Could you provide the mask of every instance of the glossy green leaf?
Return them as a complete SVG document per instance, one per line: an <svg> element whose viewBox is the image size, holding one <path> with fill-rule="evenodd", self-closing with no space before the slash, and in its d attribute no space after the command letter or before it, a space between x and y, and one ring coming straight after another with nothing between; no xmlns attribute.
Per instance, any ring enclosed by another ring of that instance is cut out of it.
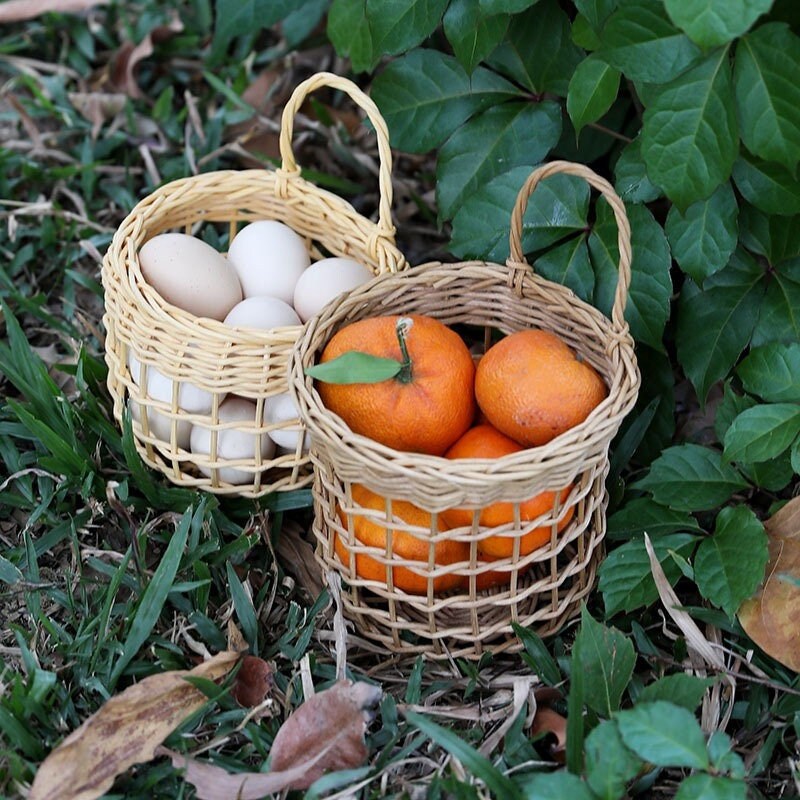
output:
<svg viewBox="0 0 800 800"><path fill-rule="evenodd" d="M670 21L664 9L662 0L627 0L607 20L601 34L602 45L598 54L631 80L652 83L667 83L684 71L700 56L700 49Z"/></svg>
<svg viewBox="0 0 800 800"><path fill-rule="evenodd" d="M238 36L269 28L295 11L298 5L298 0L215 0L215 15L216 23L213 40L212 58L218 58L223 54L231 40Z"/></svg>
<svg viewBox="0 0 800 800"><path fill-rule="evenodd" d="M792 466L790 449L787 449L775 458L757 463L739 464L740 469L745 476L755 485L770 492L778 492L783 490L794 477L794 470Z"/></svg>
<svg viewBox="0 0 800 800"><path fill-rule="evenodd" d="M797 438L790 449L790 462L795 475L800 475L800 438Z"/></svg>
<svg viewBox="0 0 800 800"><path fill-rule="evenodd" d="M561 131L560 108L555 102L538 103L508 103L493 107L473 118L455 132L440 149L437 166L437 201L440 218L451 219L463 204L493 178L517 166L532 166L540 162L557 142Z"/></svg>
<svg viewBox="0 0 800 800"><path fill-rule="evenodd" d="M494 72L481 67L468 74L455 58L435 50L418 48L388 64L372 83L371 96L379 108L390 130L392 145L402 151L420 153L439 147L469 117L505 100L519 95L519 90Z"/></svg>
<svg viewBox="0 0 800 800"><path fill-rule="evenodd" d="M748 800L748 784L742 780L736 780L724 777L718 777L705 773L690 775L680 785L673 800Z"/></svg>
<svg viewBox="0 0 800 800"><path fill-rule="evenodd" d="M782 215L800 215L800 184L789 170L780 164L761 160L747 153L742 153L734 164L732 174L737 187L746 200L757 208L769 214Z"/></svg>
<svg viewBox="0 0 800 800"><path fill-rule="evenodd" d="M755 260L739 250L726 267L708 278L701 289L692 281L685 282L679 299L676 338L678 360L697 391L700 402L704 404L710 388L717 381L725 378L750 340L757 321L760 307L764 294L763 273Z"/></svg>
<svg viewBox="0 0 800 800"><path fill-rule="evenodd" d="M394 359L381 357L358 351L350 351L327 362L306 368L304 373L318 380L330 383L343 384L376 383L392 378L400 372L402 365L400 361Z"/></svg>
<svg viewBox="0 0 800 800"><path fill-rule="evenodd" d="M728 180L738 153L739 135L733 97L733 88L727 49L714 52L686 73L664 87L645 111L642 132L642 155L647 166L647 174L681 210L688 208L691 204L709 197L719 186Z"/></svg>
<svg viewBox="0 0 800 800"><path fill-rule="evenodd" d="M657 503L682 511L697 511L713 509L723 504L737 491L747 487L747 482L731 464L723 462L721 451L688 443L667 448L652 465L648 474L634 484L635 488L649 491Z"/></svg>
<svg viewBox="0 0 800 800"><path fill-rule="evenodd" d="M728 380L725 384L721 401L716 405L714 420L714 430L719 442L724 441L725 434L735 418L743 411L757 404L757 400L745 394L739 394L732 388L732 381Z"/></svg>
<svg viewBox="0 0 800 800"><path fill-rule="evenodd" d="M747 391L760 397L765 401L782 403L787 402L800 403L800 343L794 342L788 344L772 343L752 349L738 366L737 373Z"/></svg>
<svg viewBox="0 0 800 800"><path fill-rule="evenodd" d="M763 256L775 267L785 260L800 257L800 217L780 216L766 214L748 203L744 203L740 209L739 220L739 233L741 243L752 252Z"/></svg>
<svg viewBox="0 0 800 800"><path fill-rule="evenodd" d="M602 43L596 31L591 25L584 15L578 13L572 21L571 33L572 41L577 45L587 51L593 51L599 49Z"/></svg>
<svg viewBox="0 0 800 800"><path fill-rule="evenodd" d="M607 538L621 540L631 539L647 532L652 540L672 533L688 531L700 531L701 529L696 519L689 513L673 509L658 503L647 497L642 497L629 501L623 508L609 516L607 523Z"/></svg>
<svg viewBox="0 0 800 800"><path fill-rule="evenodd" d="M589 257L586 233L558 245L537 258L533 266L536 273L549 280L567 286L581 299L587 302L591 302L594 289L595 277Z"/></svg>
<svg viewBox="0 0 800 800"><path fill-rule="evenodd" d="M509 16L501 14L487 16L482 13L479 0L451 0L443 19L444 32L453 49L456 58L468 73L472 73L476 66L488 56L503 39L509 24Z"/></svg>
<svg viewBox="0 0 800 800"><path fill-rule="evenodd" d="M620 0L574 0L574 3L580 14L586 19L593 29L599 32L608 18L618 6Z"/></svg>
<svg viewBox="0 0 800 800"><path fill-rule="evenodd" d="M644 702L667 701L680 706L691 712L695 711L699 705L707 689L711 687L715 682L713 678L703 678L684 673L676 673L661 678L645 686L637 698L637 702Z"/></svg>
<svg viewBox="0 0 800 800"><path fill-rule="evenodd" d="M641 152L641 138L640 136L625 146L614 167L615 189L624 201L636 203L650 203L663 195L661 189L651 182L647 175L646 168Z"/></svg>
<svg viewBox="0 0 800 800"><path fill-rule="evenodd" d="M752 346L758 346L774 342L788 343L800 340L800 259L794 259L779 264L770 274L766 293L760 309L759 318L752 336Z"/></svg>
<svg viewBox="0 0 800 800"><path fill-rule="evenodd" d="M778 162L793 171L800 158L800 84L786 77L800 73L800 38L781 22L761 26L741 39L737 46L734 79L742 139L749 151L761 159Z"/></svg>
<svg viewBox="0 0 800 800"><path fill-rule="evenodd" d="M616 719L623 742L641 758L657 766L705 769L709 766L704 735L694 715L686 709L665 701L637 704L634 708L620 712Z"/></svg>
<svg viewBox="0 0 800 800"><path fill-rule="evenodd" d="M695 580L700 591L706 599L725 610L732 618L742 602L754 593L763 579L768 557L767 536L762 523L751 509L744 506L724 507L717 517L714 533L701 542L694 559Z"/></svg>
<svg viewBox="0 0 800 800"><path fill-rule="evenodd" d="M519 190L531 172L530 167L517 167L493 180L465 202L453 220L450 250L459 258L485 258L495 262L504 263L509 254L509 239L511 215ZM556 175L539 184L529 201L523 220L523 249L527 254L548 246L570 234L586 228L590 189L582 179L564 175Z"/></svg>
<svg viewBox="0 0 800 800"><path fill-rule="evenodd" d="M658 599L658 591L652 576L649 557L642 536L613 549L600 565L598 587L603 595L606 618L610 618L621 611L626 613L650 605ZM687 533L673 533L653 539L652 543L657 557L670 584L674 585L681 576L681 571L669 552L675 551L687 559L698 537Z"/></svg>
<svg viewBox="0 0 800 800"><path fill-rule="evenodd" d="M571 800L594 800L592 793L579 777L566 771L558 771L547 773L541 772L525 778L521 784L526 798L530 800L563 800L567 798Z"/></svg>
<svg viewBox="0 0 800 800"><path fill-rule="evenodd" d="M614 720L605 720L592 730L585 739L586 759L586 782L596 798L603 800L618 800L626 795L627 784L638 775L643 766L642 760L625 745ZM561 796L562 800L573 795L565 793Z"/></svg>
<svg viewBox="0 0 800 800"><path fill-rule="evenodd" d="M683 271L690 275L699 286L707 277L725 267L736 247L738 235L738 205L730 183L724 183L709 198L694 203L682 214L676 206L672 206L668 214L665 228L673 256Z"/></svg>
<svg viewBox="0 0 800 800"><path fill-rule="evenodd" d="M757 405L744 411L734 419L724 437L724 458L730 461L740 461L746 463L755 463L775 458L789 447L800 431L800 403L772 403Z"/></svg>
<svg viewBox="0 0 800 800"><path fill-rule="evenodd" d="M480 0L480 7L483 14L487 16L498 14L516 14L536 4L540 0Z"/></svg>
<svg viewBox="0 0 800 800"><path fill-rule="evenodd" d="M597 121L607 112L616 98L619 88L620 72L595 56L589 56L576 67L569 84L566 107L577 133L587 124Z"/></svg>
<svg viewBox="0 0 800 800"><path fill-rule="evenodd" d="M579 655L577 664L573 662L573 671L576 667L581 670L583 677L584 700L587 706L603 716L609 717L619 709L622 696L631 678L636 657L633 645L629 638L615 628L606 626L594 619L583 606L581 617L581 625L576 637Z"/></svg>
<svg viewBox="0 0 800 800"><path fill-rule="evenodd" d="M666 11L675 25L685 31L690 38L699 45L706 48L728 43L744 34L761 15L770 10L773 0L665 0Z"/></svg>
<svg viewBox="0 0 800 800"><path fill-rule="evenodd" d="M556 0L541 0L536 6L515 17L509 27L506 39L492 54L488 63L496 70L537 94L548 92L566 97L571 75L584 56L583 51L572 42L569 19Z"/></svg>
<svg viewBox="0 0 800 800"><path fill-rule="evenodd" d="M664 231L647 208L641 205L629 205L627 210L631 228L632 259L631 281L625 315L635 339L658 350L663 349L662 336L670 311L670 299L672 292L670 251ZM603 200L598 202L596 208L596 221L589 239L589 249L596 276L595 303L604 314L610 315L617 284L619 255L616 222L610 206Z"/></svg>

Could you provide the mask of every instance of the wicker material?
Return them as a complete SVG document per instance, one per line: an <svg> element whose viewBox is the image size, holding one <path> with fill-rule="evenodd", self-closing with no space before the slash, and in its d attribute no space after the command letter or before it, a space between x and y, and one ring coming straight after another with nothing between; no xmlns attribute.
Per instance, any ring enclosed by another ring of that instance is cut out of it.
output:
<svg viewBox="0 0 800 800"><path fill-rule="evenodd" d="M265 331L234 329L214 320L198 318L166 302L143 279L137 255L142 244L158 233L175 230L198 235L204 226L213 226L230 240L245 222L262 219L280 220L305 238L313 259L331 255L350 257L368 266L375 274L397 272L408 265L395 245L392 218L391 154L386 126L375 104L352 83L330 73L319 73L298 86L283 111L280 139L282 166L276 170L217 171L175 181L156 190L133 209L116 233L104 259L102 274L105 293L106 358L109 369L108 385L114 401L114 416L120 424L129 405L134 410L133 433L138 451L147 464L165 474L174 483L222 494L256 497L271 491L296 489L311 483L309 455L302 449L303 431L299 418L269 425L261 422L264 399L287 391L287 358L302 328L294 326ZM376 132L380 161L379 177L380 195L377 224L358 214L347 201L302 179L291 146L294 119L306 95L323 86L345 91L366 112ZM230 427L253 433L253 454L234 461L215 457L218 433ZM219 403L230 393L252 399L257 405L252 423L220 424L218 414ZM214 394L211 413L191 414L178 407L178 387L184 381ZM300 430L296 449L263 459L259 441L271 430ZM211 455L191 454L182 439L191 423L211 429ZM172 398L155 399L145 392L148 370L155 368L173 382ZM221 479L219 468L232 467L247 472L248 483L233 484ZM129 356L138 360L144 370L132 377Z"/></svg>
<svg viewBox="0 0 800 800"><path fill-rule="evenodd" d="M640 381L633 345L623 314L630 280L630 231L625 208L611 186L588 168L567 162L554 162L535 170L519 194L511 222L511 257L506 265L478 262L421 265L401 275L375 278L307 323L290 360L290 388L311 435L315 477L313 487L317 557L325 571L338 571L347 587L343 598L346 612L362 633L397 651L476 657L486 650L518 649L512 622L532 627L543 635L555 632L578 610L581 601L592 588L604 538L609 443L636 400ZM341 419L324 408L310 378L303 375L337 329L355 320L382 314L428 314L449 325L474 326L485 342L492 328L505 333L527 328L543 328L557 333L601 374L609 387L609 395L583 422L547 444L497 459L449 459L396 451L352 432ZM581 176L600 191L613 208L619 229L619 282L610 320L565 288L535 275L522 254L520 242L522 216L529 196L540 180L558 172ZM482 508L499 500L515 503L516 522L499 528L472 527L439 531L433 520L429 528L410 526L391 516L391 499L405 499L435 514L452 507ZM563 505L534 521L520 523L519 503L545 490L557 491L568 485L574 486ZM392 553L392 531L403 530L428 542L428 563L404 561ZM369 548L353 536L353 514L370 517L387 530L386 548ZM513 555L487 564L477 562L477 542L486 536L505 534L513 541ZM450 538L470 543L470 560L448 565L434 565L434 542ZM409 595L393 586L392 566L405 565L427 579L428 595ZM352 501L352 484L361 482L387 499L385 514L361 509ZM551 529L550 543L527 555L520 554L520 536L544 525ZM386 567L385 581L367 581L357 575L354 561L367 554ZM464 576L464 589L439 596L433 592L432 579L449 572ZM477 592L476 577L489 569L509 574L509 585ZM340 536L348 557L341 562L332 545L334 536ZM561 533L556 533L558 523L571 508L575 514Z"/></svg>

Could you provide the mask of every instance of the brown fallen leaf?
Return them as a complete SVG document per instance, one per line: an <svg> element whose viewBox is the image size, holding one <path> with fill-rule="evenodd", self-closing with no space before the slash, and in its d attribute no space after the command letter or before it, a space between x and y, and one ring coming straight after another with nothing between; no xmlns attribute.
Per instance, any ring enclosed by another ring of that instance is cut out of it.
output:
<svg viewBox="0 0 800 800"><path fill-rule="evenodd" d="M368 753L364 738L366 727L372 716L372 711L382 696L381 688L362 682L340 681L329 689L316 694L299 706L278 731L270 753L271 771L264 773L230 773L218 766L190 758L162 747L158 753L170 756L174 767L185 770L184 779L195 787L198 800L260 800L264 795L291 789L305 789L327 772L359 767L367 760Z"/></svg>
<svg viewBox="0 0 800 800"><path fill-rule="evenodd" d="M565 763L567 719L563 716L548 706L539 705L529 731L531 737L545 736L545 744L551 758L561 764ZM547 742L549 736L554 737L555 741Z"/></svg>
<svg viewBox="0 0 800 800"><path fill-rule="evenodd" d="M234 683L231 692L232 697L243 707L256 707L262 703L274 686L273 669L269 663L256 656L246 655L234 679Z"/></svg>
<svg viewBox="0 0 800 800"><path fill-rule="evenodd" d="M225 676L239 660L241 653L225 651L189 671L171 671L147 677L110 699L47 756L35 777L27 800L92 800L104 794L112 785L116 777L133 765L151 760L162 741L188 716L207 702L206 696L184 678L193 676L216 681Z"/></svg>
<svg viewBox="0 0 800 800"><path fill-rule="evenodd" d="M766 569L764 582L754 596L745 601L738 610L739 621L747 634L762 650L796 672L800 672L800 627L796 624L800 611L800 587L794 581L800 580L800 498L794 498L764 523L768 536L769 560Z"/></svg>
<svg viewBox="0 0 800 800"><path fill-rule="evenodd" d="M109 0L8 0L0 4L0 23L22 21L32 19L48 12L67 13L80 13L94 6L107 4Z"/></svg>

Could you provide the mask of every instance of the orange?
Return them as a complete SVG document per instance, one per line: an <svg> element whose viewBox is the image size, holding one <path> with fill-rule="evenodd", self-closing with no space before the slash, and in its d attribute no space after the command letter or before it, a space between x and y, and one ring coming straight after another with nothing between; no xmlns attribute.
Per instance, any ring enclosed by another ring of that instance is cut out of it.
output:
<svg viewBox="0 0 800 800"><path fill-rule="evenodd" d="M524 449L517 443L490 425L483 424L470 428L444 455L449 459L472 458L498 458ZM514 522L514 504L509 502L498 502L479 510L479 525L486 527L495 527ZM533 520L553 509L556 502L556 492L545 491L520 504L520 518L522 522ZM514 537L497 535L478 541L478 550L483 557L489 559L512 556ZM550 540L550 526L543 526L521 536L519 555L526 555ZM472 525L473 511L464 507L445 510L441 515L447 525L452 528ZM574 507L569 507L556 527L559 532L569 523L574 513ZM559 503L564 503L571 489L571 485L560 491Z"/></svg>
<svg viewBox="0 0 800 800"><path fill-rule="evenodd" d="M360 544L379 548L385 551L388 529L392 529L392 554L400 558L420 562L420 569L428 568L430 543L422 537L401 529L391 528L388 520L379 521L362 515L353 514L353 533ZM393 516L406 524L430 530L432 522L431 514L406 501L393 499L391 506ZM427 594L428 582L426 577L405 566L391 567L394 587L411 594ZM469 560L469 543L444 540L434 544L434 565L444 565ZM355 569L358 576L365 579L387 583L387 567L375 558L358 552L355 558ZM363 508L385 511L386 503L384 498L361 485L356 484L351 488L354 502ZM456 574L446 574L432 579L434 592L443 592L460 586L464 576ZM336 533L334 541L335 552L344 565L350 566L350 554L344 541ZM347 516L340 508L338 512L343 525L347 526ZM440 523L438 530L447 530Z"/></svg>
<svg viewBox="0 0 800 800"><path fill-rule="evenodd" d="M490 422L500 431L526 447L543 445L586 419L591 412L607 395L607 388L603 380L591 365L579 359L570 347L558 336L548 331L527 329L507 335L489 349L481 360L476 371L475 390L478 404Z"/></svg>
<svg viewBox="0 0 800 800"><path fill-rule="evenodd" d="M341 384L315 381L324 406L342 418L353 431L397 450L440 455L468 429L475 415L474 382L475 369L469 350L458 334L437 320L427 316L410 315L410 324L404 337L405 355L402 350L397 328L398 316L372 317L355 322L341 329L330 339L321 356L320 363L325 363L350 351L358 351L406 363L397 376L375 383Z"/></svg>

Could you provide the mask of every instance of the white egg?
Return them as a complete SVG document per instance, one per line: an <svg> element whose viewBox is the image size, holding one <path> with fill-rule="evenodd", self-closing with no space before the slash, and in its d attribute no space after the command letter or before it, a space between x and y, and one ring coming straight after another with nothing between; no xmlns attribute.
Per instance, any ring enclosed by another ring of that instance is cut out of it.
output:
<svg viewBox="0 0 800 800"><path fill-rule="evenodd" d="M243 228L234 238L228 250L228 259L237 273L245 298L265 295L279 298L288 304L292 303L295 286L301 274L310 265L310 257L304 239L288 226L276 220L264 220L251 223Z"/></svg>
<svg viewBox="0 0 800 800"><path fill-rule="evenodd" d="M173 418L151 407L131 401L130 403L131 417L141 426L144 433L143 415L142 410L146 409L148 426L150 435L165 443L172 443L172 428ZM188 449L192 424L186 420L177 419L175 432L176 436L175 444L179 448Z"/></svg>
<svg viewBox="0 0 800 800"><path fill-rule="evenodd" d="M300 325L301 321L294 309L282 300L268 296L248 297L236 305L225 318L224 323L231 326L240 327L246 327L266 330L279 327Z"/></svg>
<svg viewBox="0 0 800 800"><path fill-rule="evenodd" d="M166 301L197 316L223 320L231 308L242 299L242 288L234 268L222 254L200 239L183 233L165 233L154 236L139 249L139 261L144 278Z"/></svg>
<svg viewBox="0 0 800 800"><path fill-rule="evenodd" d="M178 407L185 412L195 414L208 414L211 410L213 403L213 394L187 381L178 381ZM173 388L173 381L152 365L147 365L147 397L168 404L172 404ZM128 365L131 376L137 386L141 386L141 363L129 350L128 355Z"/></svg>
<svg viewBox="0 0 800 800"><path fill-rule="evenodd" d="M329 302L342 293L353 289L371 279L374 275L367 267L351 259L340 257L333 257L320 260L309 266L300 277L295 287L293 302L294 307L303 323L315 315Z"/></svg>
<svg viewBox="0 0 800 800"><path fill-rule="evenodd" d="M232 428L217 430L216 456L219 461L246 459L254 460L258 446L262 460L269 460L275 453L275 443L267 436ZM219 407L219 419L220 423L231 422L240 422L244 428L248 422L251 427L256 424L257 405L246 399L233 396L227 398ZM193 454L209 456L211 452L212 430L201 425L193 425L190 436L190 447ZM240 468L222 466L216 470L220 481L238 485L253 482L253 473ZM212 474L212 469L198 464L199 471L208 477Z"/></svg>
<svg viewBox="0 0 800 800"><path fill-rule="evenodd" d="M270 438L278 445L291 451L296 452L298 441L303 432L303 428L299 420L299 412L290 394L283 393L265 398L264 404L264 425L275 425L294 421L296 424L283 426L267 432ZM300 452L307 452L310 445L310 436L306 430Z"/></svg>

